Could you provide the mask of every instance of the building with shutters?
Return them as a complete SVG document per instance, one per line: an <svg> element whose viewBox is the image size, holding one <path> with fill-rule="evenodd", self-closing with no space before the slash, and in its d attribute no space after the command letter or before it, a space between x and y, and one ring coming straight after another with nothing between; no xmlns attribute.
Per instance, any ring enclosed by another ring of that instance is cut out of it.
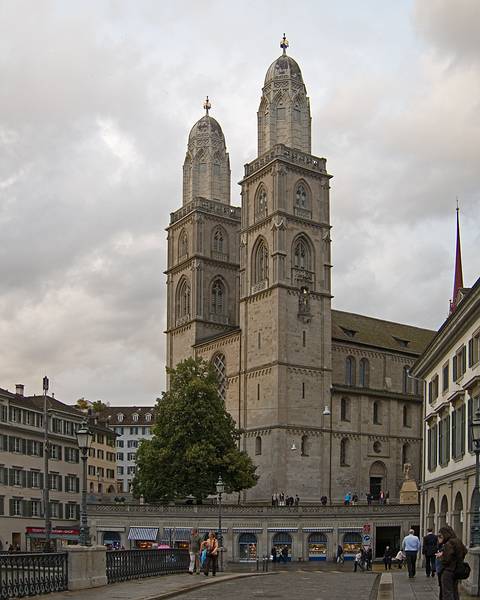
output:
<svg viewBox="0 0 480 600"><path fill-rule="evenodd" d="M423 391L408 371L434 335L432 331L332 309L330 213L330 179L325 158L312 154L312 126L309 99L300 66L287 52L288 42L282 39L282 53L267 70L257 114L258 134L258 155L245 165L241 186L241 206L230 204L230 165L224 133L218 121L210 115L211 105L207 97L205 113L190 131L183 169L183 203L171 216L168 230L166 365L171 368L191 355L213 362L219 378L219 391L242 433L241 446L254 459L260 477L257 485L243 494L243 501L270 502L273 493L299 494L303 501L318 502L323 495L338 503L348 491L364 500L367 492L377 498L382 490L397 501L403 477L402 463L411 462L413 477L420 477Z"/></svg>
<svg viewBox="0 0 480 600"><path fill-rule="evenodd" d="M42 491L46 483L44 477L43 396L25 396L23 386L17 385L16 394L0 388L0 546L5 551L10 543L25 551L43 548L44 532ZM49 396L49 435L51 450L49 465L50 509L52 524L52 540L58 547L63 543L73 542L78 539L81 466L75 432L84 417L80 411Z"/></svg>

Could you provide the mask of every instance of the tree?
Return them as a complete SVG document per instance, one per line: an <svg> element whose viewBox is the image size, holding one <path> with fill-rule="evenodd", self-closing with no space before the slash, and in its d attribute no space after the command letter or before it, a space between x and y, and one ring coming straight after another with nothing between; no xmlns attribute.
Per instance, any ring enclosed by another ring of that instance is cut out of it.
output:
<svg viewBox="0 0 480 600"><path fill-rule="evenodd" d="M138 497L142 494L147 501L167 501L192 495L199 501L215 491L215 485L220 474L229 493L252 487L257 481L256 468L248 455L238 449L237 444L240 432L236 429L234 420L225 409L224 403L218 392L218 380L212 365L202 360L190 358L178 363L177 368L168 370L171 380L170 388L157 402L156 418L152 440L143 440L137 452L137 473L133 483L134 494Z"/></svg>

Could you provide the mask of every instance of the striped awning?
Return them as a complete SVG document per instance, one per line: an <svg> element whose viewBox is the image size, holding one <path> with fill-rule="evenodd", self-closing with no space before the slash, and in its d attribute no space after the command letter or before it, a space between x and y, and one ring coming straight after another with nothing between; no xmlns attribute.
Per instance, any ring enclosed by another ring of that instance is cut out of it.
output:
<svg viewBox="0 0 480 600"><path fill-rule="evenodd" d="M270 527L266 530L269 532L298 532L298 528L296 527Z"/></svg>
<svg viewBox="0 0 480 600"><path fill-rule="evenodd" d="M236 528L234 527L232 531L234 532L232 533L261 533L263 532L263 528L257 528L253 527L247 528L249 527L241 528L242 527Z"/></svg>
<svg viewBox="0 0 480 600"><path fill-rule="evenodd" d="M156 541L157 539L159 528L149 527L130 527L128 536L128 540L149 541Z"/></svg>
<svg viewBox="0 0 480 600"><path fill-rule="evenodd" d="M322 532L333 532L333 527L303 527L303 532L309 533Z"/></svg>
<svg viewBox="0 0 480 600"><path fill-rule="evenodd" d="M178 527L164 527L163 530L164 539L169 539L170 535L175 541L188 541L190 538L192 528Z"/></svg>

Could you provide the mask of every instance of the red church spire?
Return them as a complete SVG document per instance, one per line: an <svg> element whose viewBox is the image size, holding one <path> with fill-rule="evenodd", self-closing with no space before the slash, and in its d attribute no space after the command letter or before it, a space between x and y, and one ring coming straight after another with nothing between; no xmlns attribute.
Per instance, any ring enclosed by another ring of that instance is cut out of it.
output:
<svg viewBox="0 0 480 600"><path fill-rule="evenodd" d="M450 302L450 314L456 309L456 305L458 293L461 288L463 288L463 275L461 253L460 231L459 222L459 212L458 201L457 199L456 218L456 224L457 228L456 235L456 247L455 270L454 279L453 296Z"/></svg>

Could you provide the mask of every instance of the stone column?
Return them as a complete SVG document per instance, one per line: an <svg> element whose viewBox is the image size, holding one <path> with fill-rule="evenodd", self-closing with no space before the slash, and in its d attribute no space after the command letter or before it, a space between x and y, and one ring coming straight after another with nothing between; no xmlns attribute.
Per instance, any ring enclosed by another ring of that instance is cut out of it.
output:
<svg viewBox="0 0 480 600"><path fill-rule="evenodd" d="M480 587L479 583L480 577L480 547L473 547L468 549L468 552L464 560L469 563L471 570L470 577L466 580L462 581L460 587L472 596L478 596L480 592Z"/></svg>
<svg viewBox="0 0 480 600"><path fill-rule="evenodd" d="M106 548L103 546L92 546L88 547L75 545L67 546L68 564L68 590L72 591L89 588L99 587L107 584L106 565Z"/></svg>

